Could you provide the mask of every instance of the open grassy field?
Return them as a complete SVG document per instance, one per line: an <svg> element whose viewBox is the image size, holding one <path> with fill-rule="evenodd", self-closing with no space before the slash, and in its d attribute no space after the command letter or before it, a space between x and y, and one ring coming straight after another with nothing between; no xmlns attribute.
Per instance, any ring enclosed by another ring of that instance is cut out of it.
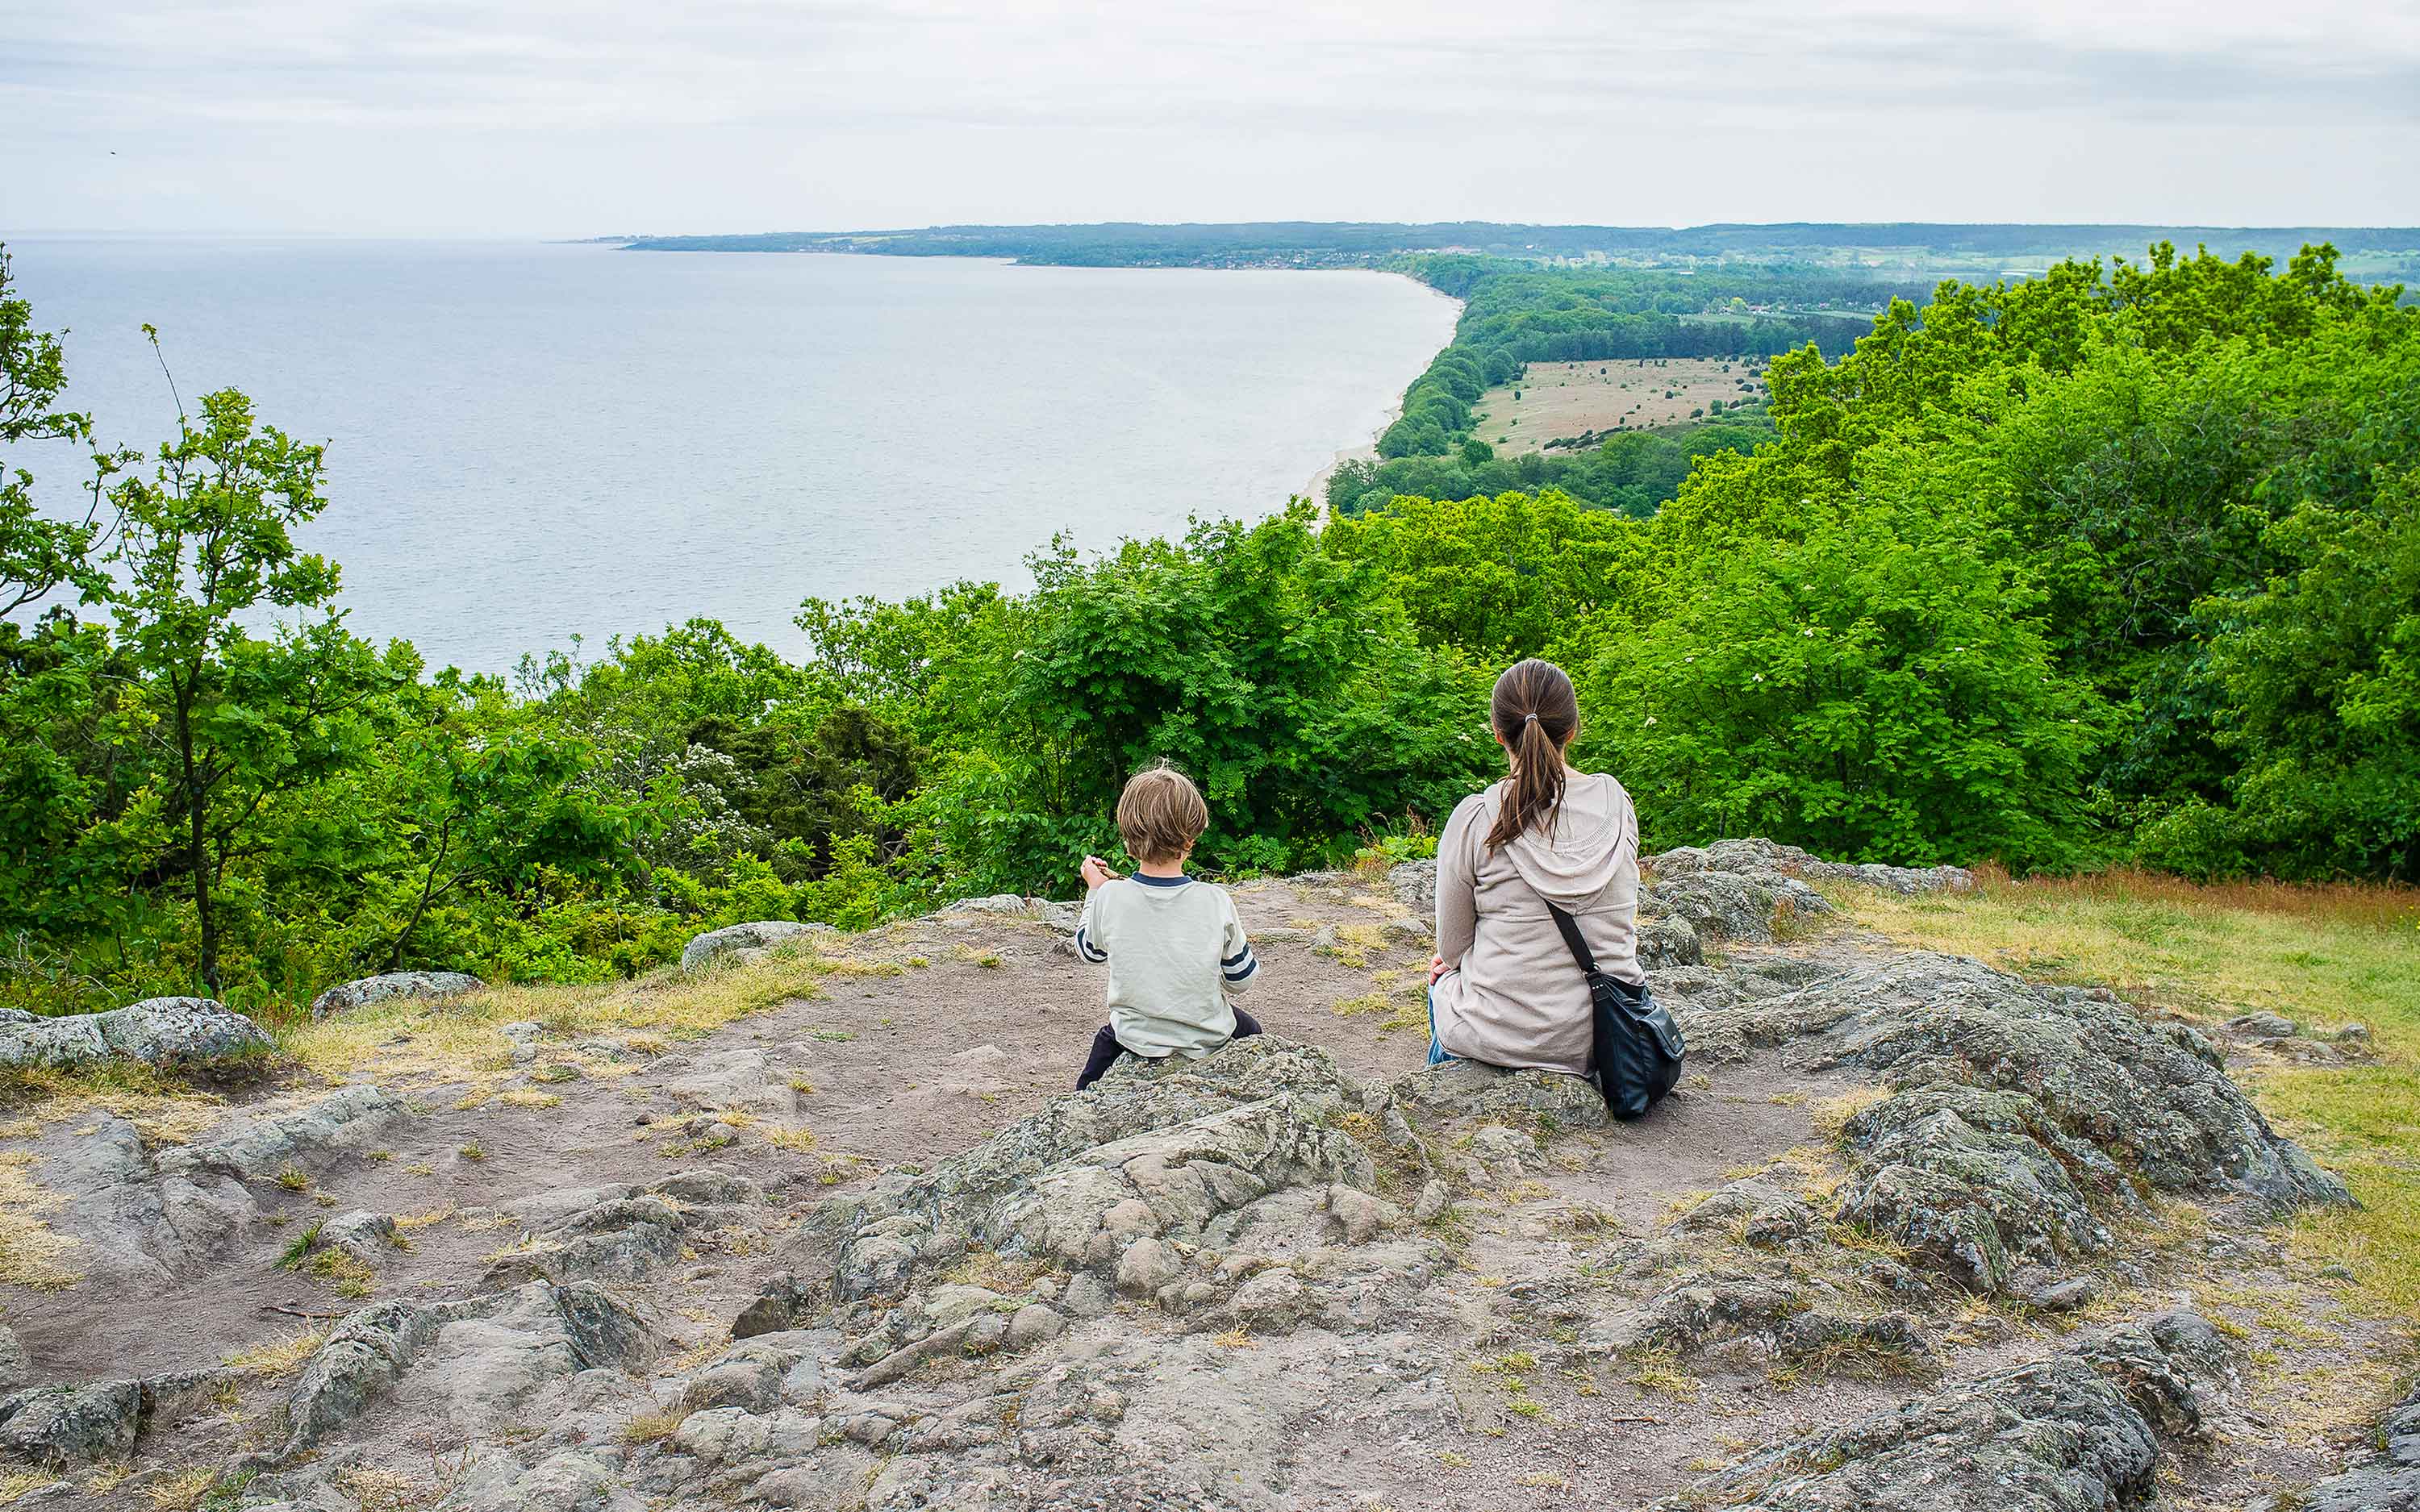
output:
<svg viewBox="0 0 2420 1512"><path fill-rule="evenodd" d="M2203 887L2147 873L2117 872L2085 878L2016 880L1990 874L1975 894L1908 897L1844 887L1834 896L1857 922L1911 945L1971 955L2038 980L2109 985L2142 1009L2208 1025L2263 1010L2296 1020L2307 1037L2282 1041L2276 1055L2233 1052L2228 1068L2275 1124L2345 1178L2363 1206L2357 1211L2307 1213L2293 1224L2292 1242L2313 1260L2349 1272L2355 1304L2420 1329L2420 890L2366 886L2302 887L2264 884ZM2335 1038L2349 1025L2361 1025L2367 1037Z"/></svg>
<svg viewBox="0 0 2420 1512"><path fill-rule="evenodd" d="M1689 422L1693 410L1710 411L1714 400L1730 404L1765 396L1759 363L1738 360L1614 359L1592 363L1532 363L1519 382L1488 390L1474 408L1474 434L1508 455L1542 450L1549 440L1619 429L1644 430Z"/></svg>

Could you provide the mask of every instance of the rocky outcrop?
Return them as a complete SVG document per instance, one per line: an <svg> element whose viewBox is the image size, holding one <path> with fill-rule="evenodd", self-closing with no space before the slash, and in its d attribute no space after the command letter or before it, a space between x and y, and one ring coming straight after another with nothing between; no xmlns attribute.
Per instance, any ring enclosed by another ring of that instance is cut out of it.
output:
<svg viewBox="0 0 2420 1512"><path fill-rule="evenodd" d="M1057 933L1072 934L1080 918L1082 903L1006 893L957 900L944 906L937 917L945 918L973 915L1001 916L1035 919L1049 924Z"/></svg>
<svg viewBox="0 0 2420 1512"><path fill-rule="evenodd" d="M589 1282L554 1286L540 1279L516 1288L436 1304L384 1303L354 1312L340 1322L288 1388L286 1403L288 1437L280 1458L291 1458L357 1418L415 1366L425 1366L460 1418L494 1420L544 1381L591 1368L633 1369L646 1365L659 1349L658 1330L613 1293Z"/></svg>
<svg viewBox="0 0 2420 1512"><path fill-rule="evenodd" d="M323 1018L394 999L442 1000L483 990L486 984L475 976L457 971L404 971L378 975L331 987L318 995L309 1006L313 1018Z"/></svg>
<svg viewBox="0 0 2420 1512"><path fill-rule="evenodd" d="M1965 891L1976 886L1971 872L1951 865L1922 868L1823 861L1797 847L1752 837L1716 841L1706 847L1680 847L1643 859L1646 870L1658 881L1710 872L1730 873L1769 883L1776 878L1828 880L1852 883L1906 894L1938 890Z"/></svg>
<svg viewBox="0 0 2420 1512"><path fill-rule="evenodd" d="M2346 1472L2317 1484L2290 1504L2304 1512L2420 1512L2420 1384L2415 1384L2410 1393L2383 1416L2368 1454Z"/></svg>
<svg viewBox="0 0 2420 1512"><path fill-rule="evenodd" d="M2216 1052L2190 1028L2150 1026L2106 991L2035 986L1967 959L1912 952L1833 972L1795 990L1706 1010L1685 1018L1693 1038L1722 1045L1799 1045L1792 1053L1813 1069L1853 1067L1881 1074L1889 1094L1847 1119L1840 1133L1856 1169L1840 1213L1904 1243L1926 1264L1977 1291L1998 1292L2026 1261L2049 1267L2110 1249L2109 1219L2143 1211L2136 1187L2179 1194L2239 1190L2283 1207L2350 1200L2344 1185L2277 1134L2221 1071Z"/></svg>
<svg viewBox="0 0 2420 1512"><path fill-rule="evenodd" d="M1123 1253L1121 1242L1144 1235L1197 1237L1211 1221L1280 1187L1342 1180L1369 1184L1372 1156L1357 1142L1330 1126L1326 1118L1359 1096L1326 1051L1265 1037L1238 1041L1202 1060L1149 1064L1127 1057L1089 1093L1061 1099L926 1173L887 1182L876 1193L816 1214L812 1231L830 1237L830 1285L844 1298L897 1295L924 1269L956 1260L971 1245L1016 1256L1044 1256L1077 1267L1109 1266Z"/></svg>
<svg viewBox="0 0 2420 1512"><path fill-rule="evenodd" d="M695 972L715 964L749 964L779 949L792 947L815 934L832 935L838 933L828 924L772 920L734 924L691 937L683 950L681 964L684 972Z"/></svg>
<svg viewBox="0 0 2420 1512"><path fill-rule="evenodd" d="M29 1015L0 1025L0 1067L73 1068L123 1059L158 1067L196 1066L271 1053L274 1041L249 1018L230 1011L214 999L160 996L104 1012L44 1018Z"/></svg>
<svg viewBox="0 0 2420 1512"><path fill-rule="evenodd" d="M1937 1512L1944 1508L1992 1508L1998 1512L2093 1512L2138 1501L2151 1490L2163 1440L2198 1437L2234 1378L2216 1330L2197 1315L2178 1311L2095 1335L2066 1352L1827 1431L1820 1432L1724 1474L1691 1497L1660 1504L1663 1512L1716 1504L1768 1512Z"/></svg>

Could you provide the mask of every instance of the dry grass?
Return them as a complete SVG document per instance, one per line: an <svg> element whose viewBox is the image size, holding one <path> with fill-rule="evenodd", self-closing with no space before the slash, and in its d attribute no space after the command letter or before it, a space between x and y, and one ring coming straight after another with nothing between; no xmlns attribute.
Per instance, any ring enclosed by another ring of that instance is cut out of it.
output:
<svg viewBox="0 0 2420 1512"><path fill-rule="evenodd" d="M674 1410L645 1413L634 1417L623 1426L620 1434L623 1443L635 1446L659 1443L671 1440L689 1415L685 1411Z"/></svg>
<svg viewBox="0 0 2420 1512"><path fill-rule="evenodd" d="M1574 363L1531 363L1518 382L1488 389L1475 406L1474 433L1494 444L1499 455L1511 456L1540 450L1547 440L1617 429L1638 430L1688 423L1691 409L1709 409L1715 399L1730 405L1761 393L1738 386L1759 363L1720 360L1632 358Z"/></svg>
<svg viewBox="0 0 2420 1512"><path fill-rule="evenodd" d="M36 1469L0 1473L0 1508L12 1505L32 1492L55 1485L60 1477L50 1470Z"/></svg>
<svg viewBox="0 0 2420 1512"><path fill-rule="evenodd" d="M222 1362L225 1366L272 1378L282 1378L297 1370L318 1351L327 1339L326 1331L302 1331L279 1339L253 1346L226 1355Z"/></svg>
<svg viewBox="0 0 2420 1512"><path fill-rule="evenodd" d="M2277 1012L2323 1032L2350 1020L2367 1026L2374 1060L2307 1061L2240 1057L2229 1070L2276 1125L2349 1180L2361 1208L2304 1211L2289 1230L2295 1250L2313 1265L2343 1265L2355 1278L2347 1301L2382 1319L2420 1319L2420 1121L2410 1110L2420 1106L2420 888L2369 885L2297 886L2265 881L2207 886L2136 871L2018 881L1987 870L1973 894L1904 897L1852 887L1826 890L1859 923L1914 946L1969 954L2035 980L2111 986L2139 1007L2206 1023L2258 1009Z"/></svg>
<svg viewBox="0 0 2420 1512"><path fill-rule="evenodd" d="M84 1274L68 1261L79 1246L76 1241L53 1231L42 1215L62 1206L62 1198L35 1183L26 1173L34 1158L23 1152L0 1152L0 1281L37 1289L63 1289L82 1280Z"/></svg>
<svg viewBox="0 0 2420 1512"><path fill-rule="evenodd" d="M804 1128L770 1130L766 1134L768 1143L779 1149L802 1152L814 1149L817 1144L816 1136L812 1130Z"/></svg>
<svg viewBox="0 0 2420 1512"><path fill-rule="evenodd" d="M836 965L808 949L772 955L757 964L690 976L669 966L628 981L581 985L503 985L446 1001L396 998L339 1017L283 1026L278 1034L281 1051L314 1072L333 1079L369 1069L387 1085L473 1080L508 1061L512 1046L499 1030L507 1022L536 1021L560 1039L614 1034L642 1054L660 1053L672 1040L693 1038L786 1001L822 996L817 981Z"/></svg>
<svg viewBox="0 0 2420 1512"><path fill-rule="evenodd" d="M215 1468L204 1466L187 1470L146 1487L145 1491L152 1506L164 1512L192 1512L218 1483L218 1473Z"/></svg>
<svg viewBox="0 0 2420 1512"><path fill-rule="evenodd" d="M1702 1388L1702 1382L1685 1370L1673 1350L1666 1346L1635 1350L1624 1356L1625 1379L1642 1394L1661 1395L1681 1400L1696 1400Z"/></svg>

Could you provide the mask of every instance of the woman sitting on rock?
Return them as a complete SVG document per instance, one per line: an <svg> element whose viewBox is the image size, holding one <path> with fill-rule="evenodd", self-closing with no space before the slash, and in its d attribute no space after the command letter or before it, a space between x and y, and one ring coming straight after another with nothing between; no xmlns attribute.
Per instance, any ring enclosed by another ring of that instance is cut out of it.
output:
<svg viewBox="0 0 2420 1512"><path fill-rule="evenodd" d="M1575 697L1569 676L1552 663L1531 658L1510 668L1496 683L1491 702L1492 731L1510 760L1510 776L1458 805L1442 831L1437 851L1435 955L1431 964L1431 1065L1460 1057L1507 1068L1589 1074L1592 1046L1591 1000L1587 981L1545 905L1553 902L1574 917L1601 970L1624 981L1644 981L1637 958L1635 924L1639 887L1637 819L1630 796L1613 777L1580 773L1568 767L1563 752L1579 727Z"/></svg>

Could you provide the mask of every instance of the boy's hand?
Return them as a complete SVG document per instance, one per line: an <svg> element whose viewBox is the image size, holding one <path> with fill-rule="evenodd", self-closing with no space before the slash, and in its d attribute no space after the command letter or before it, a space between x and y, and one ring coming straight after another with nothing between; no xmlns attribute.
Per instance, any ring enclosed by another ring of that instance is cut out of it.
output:
<svg viewBox="0 0 2420 1512"><path fill-rule="evenodd" d="M1109 868L1105 861L1096 856L1087 856L1081 865L1079 872L1088 891L1096 889L1108 881L1117 879L1119 874Z"/></svg>
<svg viewBox="0 0 2420 1512"><path fill-rule="evenodd" d="M1441 955L1433 955L1429 972L1429 982L1432 986L1450 969Z"/></svg>

